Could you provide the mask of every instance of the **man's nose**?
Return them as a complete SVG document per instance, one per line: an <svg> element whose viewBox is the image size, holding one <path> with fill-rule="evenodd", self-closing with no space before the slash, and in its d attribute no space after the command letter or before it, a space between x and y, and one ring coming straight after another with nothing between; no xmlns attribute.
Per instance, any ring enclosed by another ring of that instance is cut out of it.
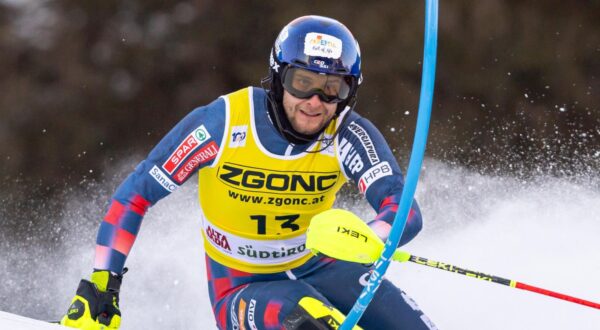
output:
<svg viewBox="0 0 600 330"><path fill-rule="evenodd" d="M308 100L308 102L311 106L315 107L321 105L322 105L323 101L319 98L318 94L313 94Z"/></svg>

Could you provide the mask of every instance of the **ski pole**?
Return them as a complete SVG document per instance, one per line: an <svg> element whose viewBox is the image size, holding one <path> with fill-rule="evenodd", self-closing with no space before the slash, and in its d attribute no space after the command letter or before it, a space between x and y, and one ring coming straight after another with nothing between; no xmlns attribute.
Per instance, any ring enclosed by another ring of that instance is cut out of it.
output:
<svg viewBox="0 0 600 330"><path fill-rule="evenodd" d="M379 260L385 245L378 236L372 231L370 227L354 214L348 211L337 209L333 209L321 213L313 217L309 226L307 233L306 247L316 253L320 253L336 259L366 264L374 263ZM418 264L459 274L474 278L552 297L594 308L600 309L600 304L527 284L521 282L462 268L446 263L431 260L421 257L412 255L406 251L396 250L389 261L404 262L408 261Z"/></svg>
<svg viewBox="0 0 600 330"><path fill-rule="evenodd" d="M492 275L459 267L446 263L436 261L413 255L401 250L397 250L392 257L392 260L400 262L410 261L417 264L439 269L474 278L511 287L544 295L568 301L579 304L598 309L600 309L600 304L553 291L526 284L521 282Z"/></svg>

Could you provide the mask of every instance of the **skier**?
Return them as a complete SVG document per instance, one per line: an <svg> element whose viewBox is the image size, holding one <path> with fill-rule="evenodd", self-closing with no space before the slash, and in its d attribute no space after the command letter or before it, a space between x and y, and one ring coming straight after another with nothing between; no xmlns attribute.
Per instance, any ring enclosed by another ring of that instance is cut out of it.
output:
<svg viewBox="0 0 600 330"><path fill-rule="evenodd" d="M262 81L263 88L248 87L224 96L191 112L168 133L117 189L98 232L94 269L89 280L82 279L71 305L60 324L81 329L118 328L120 324L119 294L125 263L147 209L175 190L198 171L199 197L203 213L202 222L210 300L218 329L337 329L363 289L372 267L313 255L305 248L305 232L313 215L332 208L336 194L346 180L352 181L378 214L369 224L383 240L387 238L401 195L403 179L399 166L381 133L367 120L354 111L358 89L362 81L359 45L349 30L337 20L319 16L304 16L291 21L278 35L270 53L269 76ZM411 299L388 280L384 280L359 323L364 329L426 329L435 327ZM412 240L422 227L421 212L414 201L400 245Z"/></svg>

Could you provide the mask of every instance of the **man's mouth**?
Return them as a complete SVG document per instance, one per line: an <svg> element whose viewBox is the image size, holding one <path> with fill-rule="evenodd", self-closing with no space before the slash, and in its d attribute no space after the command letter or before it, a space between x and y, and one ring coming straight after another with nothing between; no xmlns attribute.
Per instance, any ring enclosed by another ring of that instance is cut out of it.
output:
<svg viewBox="0 0 600 330"><path fill-rule="evenodd" d="M312 114L309 113L304 111L305 110L299 110L300 112L309 117L316 117L320 116L320 113L316 113Z"/></svg>

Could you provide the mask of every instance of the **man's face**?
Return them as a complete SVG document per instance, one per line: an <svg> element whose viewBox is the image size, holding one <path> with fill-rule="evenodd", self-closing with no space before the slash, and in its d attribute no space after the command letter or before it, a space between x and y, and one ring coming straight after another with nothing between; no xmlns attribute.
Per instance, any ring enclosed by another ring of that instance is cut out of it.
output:
<svg viewBox="0 0 600 330"><path fill-rule="evenodd" d="M283 106L287 117L292 126L297 132L308 135L314 134L318 132L328 124L335 114L338 105L334 103L327 103L320 100L318 95L313 95L307 99L296 98L284 89L283 98Z"/></svg>

